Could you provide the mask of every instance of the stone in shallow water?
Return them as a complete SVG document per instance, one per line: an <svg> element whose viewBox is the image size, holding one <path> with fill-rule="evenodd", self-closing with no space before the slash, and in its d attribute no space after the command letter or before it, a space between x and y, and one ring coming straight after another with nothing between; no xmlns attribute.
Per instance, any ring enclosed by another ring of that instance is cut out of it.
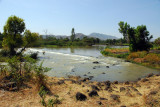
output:
<svg viewBox="0 0 160 107"><path fill-rule="evenodd" d="M99 64L99 62L97 61L92 62L95 64Z"/></svg>

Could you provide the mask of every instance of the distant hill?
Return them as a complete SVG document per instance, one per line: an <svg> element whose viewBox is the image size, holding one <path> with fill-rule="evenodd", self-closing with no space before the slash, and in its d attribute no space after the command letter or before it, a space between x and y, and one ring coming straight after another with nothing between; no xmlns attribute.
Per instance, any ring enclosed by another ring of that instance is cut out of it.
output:
<svg viewBox="0 0 160 107"><path fill-rule="evenodd" d="M91 33L90 35L86 35L82 33L76 33L75 38L77 39L78 38L82 39L87 36L88 37L98 38L102 40L111 39L119 39L117 37L104 34L96 33ZM47 36L54 37L58 39L63 38L69 38L70 40L70 36L64 35L42 35L43 38L46 38Z"/></svg>
<svg viewBox="0 0 160 107"><path fill-rule="evenodd" d="M119 39L117 37L109 35L97 33L91 33L91 34L87 36L92 37L98 38L102 40L111 39Z"/></svg>

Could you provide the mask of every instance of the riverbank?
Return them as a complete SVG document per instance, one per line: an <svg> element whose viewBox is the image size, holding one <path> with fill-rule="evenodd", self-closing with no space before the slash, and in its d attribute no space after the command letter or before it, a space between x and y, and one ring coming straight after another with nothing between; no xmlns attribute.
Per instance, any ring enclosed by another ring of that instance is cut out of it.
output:
<svg viewBox="0 0 160 107"><path fill-rule="evenodd" d="M148 52L144 51L134 52L130 53L128 48L119 49L111 48L106 48L105 50L101 51L102 54L106 56L116 57L118 58L122 58L126 60L127 61L141 65L152 68L156 69L160 69L160 50L157 50L153 49Z"/></svg>
<svg viewBox="0 0 160 107"><path fill-rule="evenodd" d="M65 78L47 77L47 85L49 88L52 94L48 95L47 94L44 101L48 103L49 99L53 99L54 105L54 106L63 107L67 105L67 106L72 107L82 107L80 106L86 107L90 106L95 107L99 106L106 107L106 106L111 107L140 107L144 106L148 107L153 106L158 106L160 105L160 101L159 97L160 93L160 75L153 75L151 74L147 76L147 77L136 82L130 82L118 83L118 81L113 82L111 83L110 81L100 82L92 81L78 77L71 77L67 79ZM1 89L0 92L0 106L3 107L9 107L7 106L14 107L43 107L41 103L42 99L39 95L36 90L36 85L35 87L34 81L32 81L25 83L25 85L19 90L21 91L14 92L8 91ZM76 96L77 92L82 93L77 95L80 97L76 97ZM82 99L85 101L80 101ZM84 96L80 95L83 94Z"/></svg>

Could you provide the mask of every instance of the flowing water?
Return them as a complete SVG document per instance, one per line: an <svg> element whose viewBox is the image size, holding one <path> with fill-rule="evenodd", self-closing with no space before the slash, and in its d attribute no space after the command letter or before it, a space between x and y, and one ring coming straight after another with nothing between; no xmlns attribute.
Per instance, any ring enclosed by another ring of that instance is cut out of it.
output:
<svg viewBox="0 0 160 107"><path fill-rule="evenodd" d="M85 77L88 77L95 81L104 81L108 80L113 81L117 80L121 82L126 81L135 81L139 78L145 77L147 74L152 73L156 74L160 72L157 70L134 64L127 62L121 59L110 57L105 57L101 55L100 50L104 49L104 46L91 46L93 47L85 48L87 47L81 48L30 48L29 47L28 52L39 52L38 57L39 55L40 60L43 61L43 66L51 68L51 69L47 74L48 76L59 77L67 77L70 75ZM94 63L92 63L96 61L100 62L98 64ZM122 47L118 47L116 48L120 48ZM45 52L45 54L42 53Z"/></svg>

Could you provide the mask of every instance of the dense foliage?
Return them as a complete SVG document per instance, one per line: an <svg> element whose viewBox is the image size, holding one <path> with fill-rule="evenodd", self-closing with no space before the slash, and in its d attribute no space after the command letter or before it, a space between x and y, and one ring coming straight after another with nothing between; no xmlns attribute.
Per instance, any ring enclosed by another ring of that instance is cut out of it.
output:
<svg viewBox="0 0 160 107"><path fill-rule="evenodd" d="M39 35L40 34L35 33L31 33L29 30L25 30L25 25L24 20L16 16L10 16L7 21L4 27L4 29L3 36L0 32L0 40L1 42L3 38L2 46L4 46L2 47L9 50L9 54L12 56L16 55L17 54L16 49L17 48L22 48L20 47L24 46L20 52L21 54L24 51L27 46L31 46L31 44L35 42L37 39ZM24 32L24 36L23 34Z"/></svg>
<svg viewBox="0 0 160 107"><path fill-rule="evenodd" d="M145 25L137 26L137 28L131 27L127 23L123 24L125 23L121 21L119 24L120 28L119 29L120 33L122 33L125 39L128 38L130 50L132 52L137 51L141 51L146 50L144 51L149 51L152 46L150 42L151 38L153 38L152 34L151 37L149 33L149 32L146 27Z"/></svg>

